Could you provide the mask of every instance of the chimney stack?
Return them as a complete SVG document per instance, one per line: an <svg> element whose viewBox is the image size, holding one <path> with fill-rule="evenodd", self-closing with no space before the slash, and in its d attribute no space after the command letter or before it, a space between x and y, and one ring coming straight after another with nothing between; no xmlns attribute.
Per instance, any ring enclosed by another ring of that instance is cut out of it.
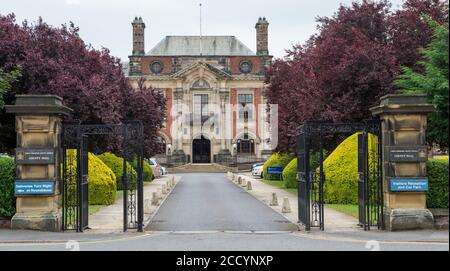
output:
<svg viewBox="0 0 450 271"><path fill-rule="evenodd" d="M269 24L264 16L262 19L261 16L255 26L256 32L257 53L257 55L260 55L265 56L269 55L268 46L268 26Z"/></svg>
<svg viewBox="0 0 450 271"><path fill-rule="evenodd" d="M135 17L135 18L132 23L133 33L133 46L132 55L145 55L144 35L145 25L141 17Z"/></svg>

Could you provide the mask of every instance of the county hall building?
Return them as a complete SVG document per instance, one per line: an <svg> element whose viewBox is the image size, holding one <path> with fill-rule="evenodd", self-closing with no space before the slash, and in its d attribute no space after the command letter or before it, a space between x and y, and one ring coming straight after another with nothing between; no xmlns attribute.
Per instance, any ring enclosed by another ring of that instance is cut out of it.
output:
<svg viewBox="0 0 450 271"><path fill-rule="evenodd" d="M159 156L175 157L187 163L208 163L225 161L231 157L250 157L258 158L267 157L270 153L270 129L266 111L266 102L264 98L264 71L271 63L272 58L268 49L268 21L260 17L256 24L256 53L233 36L166 36L149 51L145 51L144 37L146 25L141 17L136 17L132 23L133 39L133 48L126 71L129 80L135 88L140 79L145 78L145 84L161 90L167 99L167 116L163 128L159 132L164 151Z"/></svg>

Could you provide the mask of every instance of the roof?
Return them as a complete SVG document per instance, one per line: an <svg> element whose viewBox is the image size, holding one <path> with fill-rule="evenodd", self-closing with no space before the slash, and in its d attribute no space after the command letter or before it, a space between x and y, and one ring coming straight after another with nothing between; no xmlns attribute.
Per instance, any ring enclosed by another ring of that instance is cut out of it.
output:
<svg viewBox="0 0 450 271"><path fill-rule="evenodd" d="M152 49L146 55L161 56L200 56L200 41L201 39L202 55L205 56L248 56L256 54L234 36L167 36L162 40Z"/></svg>

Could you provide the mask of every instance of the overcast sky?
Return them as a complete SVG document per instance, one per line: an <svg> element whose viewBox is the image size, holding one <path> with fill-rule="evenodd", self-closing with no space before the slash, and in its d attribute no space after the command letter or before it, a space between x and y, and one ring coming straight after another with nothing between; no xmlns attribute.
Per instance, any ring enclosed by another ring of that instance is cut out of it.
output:
<svg viewBox="0 0 450 271"><path fill-rule="evenodd" d="M146 24L145 41L145 50L149 51L153 46L167 35L199 35L199 0L47 0L0 0L0 14L15 13L18 20L36 21L41 15L46 23L56 26L73 21L80 29L80 34L86 43L90 43L97 49L104 47L109 48L112 54L126 61L132 49L131 22L135 16L141 16ZM203 35L234 35L251 49L256 52L255 27L258 17L265 16L269 22L269 51L276 57L283 57L286 49L291 48L292 44L306 41L316 30L315 16L331 16L338 8L340 3L348 5L353 0L218 0L202 0L202 21ZM391 0L394 8L398 8L403 0Z"/></svg>

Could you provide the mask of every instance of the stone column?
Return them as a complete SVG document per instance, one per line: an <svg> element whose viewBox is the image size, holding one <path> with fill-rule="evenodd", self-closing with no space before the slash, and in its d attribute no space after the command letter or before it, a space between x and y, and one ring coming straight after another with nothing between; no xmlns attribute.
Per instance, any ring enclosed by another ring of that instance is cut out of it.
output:
<svg viewBox="0 0 450 271"><path fill-rule="evenodd" d="M427 114L433 111L434 107L426 102L426 96L418 95L387 95L380 98L380 105L370 108L372 114L380 117L382 121L383 173L383 182L385 213L385 224L387 230L429 229L433 227L433 217L431 213L426 207L426 195L428 188L428 182L426 169L427 155L426 130L427 126Z"/></svg>
<svg viewBox="0 0 450 271"><path fill-rule="evenodd" d="M231 159L231 153L227 147L226 145L227 137L227 130L226 115L227 104L229 97L229 93L226 89L221 89L219 93L220 97L220 123L219 127L220 131L220 137L221 147L217 155L217 162L229 162Z"/></svg>
<svg viewBox="0 0 450 271"><path fill-rule="evenodd" d="M61 124L62 116L71 114L72 110L63 105L60 97L52 95L17 95L15 105L5 105L6 112L16 114L15 121L17 137L16 160L16 172L15 193L17 197L16 208L16 214L12 217L11 225L12 229L26 229L52 231L61 231L61 203L59 186L60 182L60 168Z"/></svg>
<svg viewBox="0 0 450 271"><path fill-rule="evenodd" d="M185 116L182 111L183 107L182 101L183 102L184 93L182 88L175 88L174 93L174 99L175 103L174 104L175 108L176 116L173 122L174 127L172 127L172 138L174 145L173 147L174 149L172 153L172 159L177 163L186 163L186 156L183 149L183 140L184 136L183 129L183 121L184 123L183 116Z"/></svg>

